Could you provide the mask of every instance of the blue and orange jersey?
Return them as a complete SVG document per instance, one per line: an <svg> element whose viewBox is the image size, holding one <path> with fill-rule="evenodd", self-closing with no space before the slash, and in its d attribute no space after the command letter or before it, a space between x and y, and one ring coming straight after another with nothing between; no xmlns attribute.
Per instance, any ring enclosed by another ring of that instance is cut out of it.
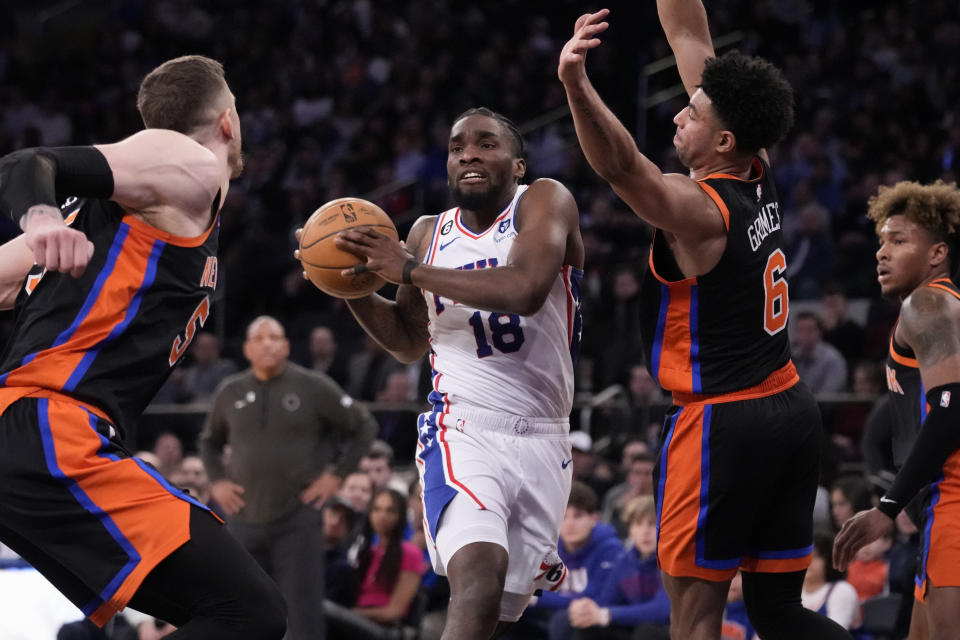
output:
<svg viewBox="0 0 960 640"><path fill-rule="evenodd" d="M712 174L697 183L719 208L727 231L726 249L718 263L707 275L685 278L661 233L655 233L643 287L642 336L651 373L661 386L673 392L701 394L724 394L753 387L790 363L790 348L786 329L788 317L788 286L785 278L787 267L781 223L782 210L769 166L757 156L752 165L752 178L746 180L725 174Z"/></svg>
<svg viewBox="0 0 960 640"><path fill-rule="evenodd" d="M892 448L894 464L898 468L902 465L910 451L919 431L920 427L928 412L926 393L921 380L918 361L912 349L895 341L896 323L890 337L888 354L886 360L886 378L891 408L894 414L892 438ZM947 277L928 282L927 286L946 291L960 299L960 289Z"/></svg>
<svg viewBox="0 0 960 640"><path fill-rule="evenodd" d="M61 208L67 223L84 232L94 245L94 254L81 278L43 270L34 265L15 304L15 329L0 361L0 386L32 388L63 394L102 410L121 430L139 416L183 356L195 334L208 318L217 277L217 250L219 227L219 195L211 210L211 223L203 235L192 238L176 237L125 213L117 204L107 200L70 198Z"/></svg>

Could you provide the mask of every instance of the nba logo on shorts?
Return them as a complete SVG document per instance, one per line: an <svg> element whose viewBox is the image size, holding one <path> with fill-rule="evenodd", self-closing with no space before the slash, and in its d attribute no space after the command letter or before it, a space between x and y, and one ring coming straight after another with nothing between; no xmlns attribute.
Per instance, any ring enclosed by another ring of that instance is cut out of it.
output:
<svg viewBox="0 0 960 640"><path fill-rule="evenodd" d="M457 418L455 427L458 431L463 432L466 424L466 421L462 418Z"/></svg>
<svg viewBox="0 0 960 640"><path fill-rule="evenodd" d="M526 433L529 429L530 425L527 419L523 417L519 417L516 421L514 427L514 432L518 435L522 435Z"/></svg>
<svg viewBox="0 0 960 640"><path fill-rule="evenodd" d="M950 401L951 393L950 391L945 391L941 393L940 406L945 408L949 406Z"/></svg>

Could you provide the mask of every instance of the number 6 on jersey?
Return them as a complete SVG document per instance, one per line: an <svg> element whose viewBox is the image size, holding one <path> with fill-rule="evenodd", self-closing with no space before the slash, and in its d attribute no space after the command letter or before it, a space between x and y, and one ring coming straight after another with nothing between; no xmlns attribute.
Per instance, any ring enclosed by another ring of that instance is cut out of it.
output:
<svg viewBox="0 0 960 640"><path fill-rule="evenodd" d="M778 248L770 254L764 272L764 293L765 297L764 316L764 329L770 335L774 335L783 330L787 323L789 313L788 286L785 276L786 266L786 259L782 250Z"/></svg>

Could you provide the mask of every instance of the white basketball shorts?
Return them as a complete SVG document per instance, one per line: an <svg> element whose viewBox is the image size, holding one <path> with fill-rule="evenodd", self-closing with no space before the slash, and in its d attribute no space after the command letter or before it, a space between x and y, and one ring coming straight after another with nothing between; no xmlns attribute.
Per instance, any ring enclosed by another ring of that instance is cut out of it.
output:
<svg viewBox="0 0 960 640"><path fill-rule="evenodd" d="M567 505L572 479L571 449L568 438L568 420L521 417L474 409L449 408L446 412L430 412L420 415L416 461L423 487L424 523L432 565L439 575L446 575L445 567L457 550L470 543L484 541L501 545L508 551L509 560L504 591L520 594L532 594L534 581L546 552L557 547L560 525ZM452 500L455 507L445 514Z"/></svg>

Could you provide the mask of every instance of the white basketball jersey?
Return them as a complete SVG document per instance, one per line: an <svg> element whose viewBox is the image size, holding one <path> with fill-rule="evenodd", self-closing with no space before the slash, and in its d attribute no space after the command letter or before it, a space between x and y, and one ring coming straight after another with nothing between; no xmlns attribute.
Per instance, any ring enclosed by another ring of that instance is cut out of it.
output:
<svg viewBox="0 0 960 640"><path fill-rule="evenodd" d="M563 265L542 308L531 316L482 311L424 291L429 312L430 360L433 371L433 390L428 399L435 411L449 411L452 406L472 407L527 417L567 418L572 408L574 363L579 351L581 321L579 297L582 271L569 265ZM458 269L494 268L505 264L517 232L515 221L517 206L528 186L520 185L513 199L488 229L477 231L466 228L458 208L448 210L437 217L430 245L424 259L425 264Z"/></svg>

